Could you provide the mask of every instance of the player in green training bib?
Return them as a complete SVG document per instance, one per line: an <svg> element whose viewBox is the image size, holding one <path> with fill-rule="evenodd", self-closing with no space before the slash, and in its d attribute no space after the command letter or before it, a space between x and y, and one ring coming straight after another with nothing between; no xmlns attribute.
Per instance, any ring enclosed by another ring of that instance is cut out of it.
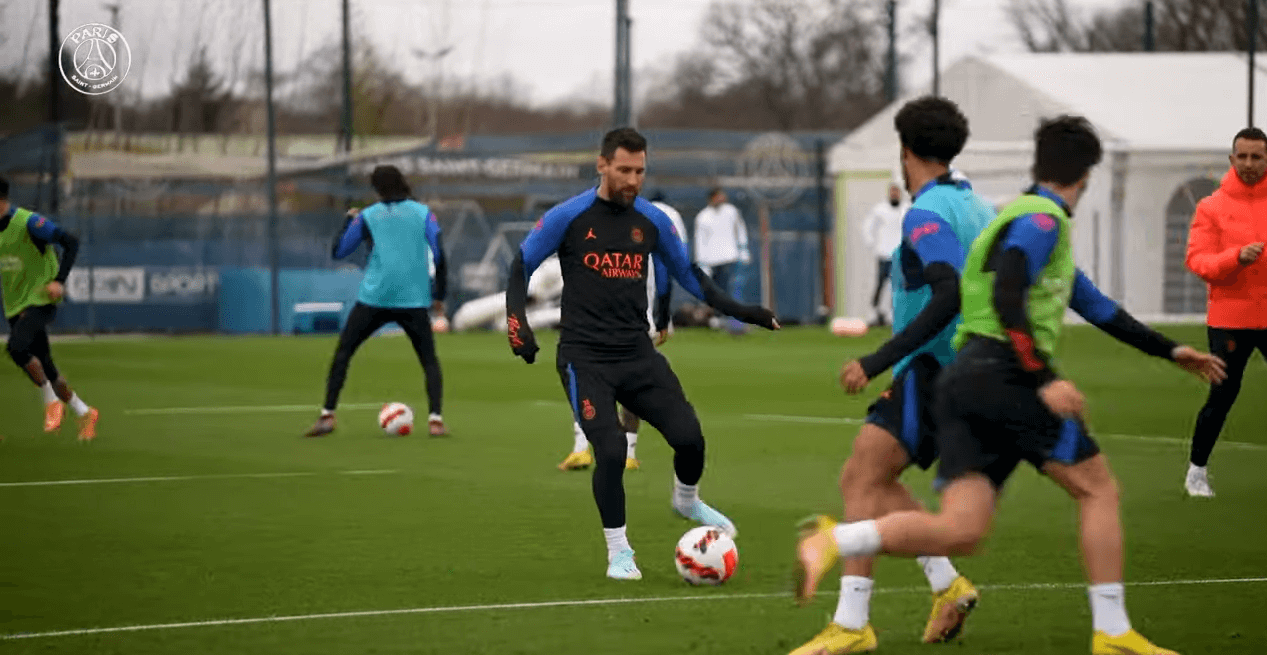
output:
<svg viewBox="0 0 1267 655"><path fill-rule="evenodd" d="M60 429L64 411L63 402L68 403L80 418L79 438L86 441L95 438L98 411L86 405L71 389L52 361L47 329L64 294L64 284L78 252L78 239L60 228L47 218L13 205L9 202L9 182L0 177L0 287L3 293L4 315L11 328L6 349L13 360L43 392L45 407L44 431L54 432ZM63 250L59 261L54 245Z"/></svg>
<svg viewBox="0 0 1267 655"><path fill-rule="evenodd" d="M1124 606L1122 536L1116 483L1107 462L1082 424L1083 398L1072 382L1060 378L1054 369L1066 308L1071 308L1105 332L1146 353L1171 360L1205 380L1218 381L1226 375L1221 359L1177 344L1145 326L1104 295L1075 267L1071 244L1071 210L1085 190L1091 169L1100 161L1102 150L1098 136L1083 117L1064 116L1042 122L1036 133L1034 186L1003 210L972 244L961 276L963 322L957 334L958 355L937 380L935 392L941 514L909 510L878 519L831 526L802 541L802 556L826 570L838 556L855 557L883 553L904 557L972 554L989 529L1000 489L1021 460L1029 462L1067 491L1080 504L1082 556L1091 582L1088 591L1093 617L1092 655L1176 655L1173 651L1157 647L1132 629Z"/></svg>

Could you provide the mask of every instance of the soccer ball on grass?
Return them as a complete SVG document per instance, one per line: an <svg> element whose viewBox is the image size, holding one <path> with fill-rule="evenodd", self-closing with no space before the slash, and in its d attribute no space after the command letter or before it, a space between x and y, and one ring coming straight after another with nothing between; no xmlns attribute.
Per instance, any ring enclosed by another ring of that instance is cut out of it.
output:
<svg viewBox="0 0 1267 655"><path fill-rule="evenodd" d="M414 414L410 407L402 403L393 402L384 404L378 416L378 426L387 434L393 436L405 436L412 432L414 420Z"/></svg>
<svg viewBox="0 0 1267 655"><path fill-rule="evenodd" d="M734 541L718 528L710 526L701 526L688 531L678 542L675 554L675 562L677 569L684 580L693 585L720 585L732 576L738 564L738 552Z"/></svg>

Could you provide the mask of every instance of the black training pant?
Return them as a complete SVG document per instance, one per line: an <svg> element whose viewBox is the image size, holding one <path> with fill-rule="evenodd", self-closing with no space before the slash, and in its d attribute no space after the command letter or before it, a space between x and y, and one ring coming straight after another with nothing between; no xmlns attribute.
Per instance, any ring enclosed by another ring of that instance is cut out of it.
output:
<svg viewBox="0 0 1267 655"><path fill-rule="evenodd" d="M424 370L430 413L440 414L442 401L442 373L436 353L429 314L426 308L384 308L371 306L358 302L354 306L342 331L327 380L327 390L325 408L333 411L336 407L339 395L344 384L349 363L356 350L376 331L388 323L395 322L402 328L410 340Z"/></svg>
<svg viewBox="0 0 1267 655"><path fill-rule="evenodd" d="M593 492L604 528L618 528L626 524L625 494L623 487L627 442L624 429L620 423L617 408L618 403L662 433L674 452L674 469L678 480L687 485L697 484L704 469L704 440L699 421L678 380L663 355L653 350L630 361L597 363L571 358L560 352L557 361L558 371L576 419L594 449L595 465L592 481Z"/></svg>
<svg viewBox="0 0 1267 655"><path fill-rule="evenodd" d="M1223 383L1211 385L1209 397L1197 416L1191 448L1190 462L1198 466L1205 466L1224 425L1225 420L1240 391L1244 371L1255 348L1267 359L1267 329L1248 330L1208 327L1208 336L1211 353L1220 357L1226 362L1227 378Z"/></svg>
<svg viewBox="0 0 1267 655"><path fill-rule="evenodd" d="M57 380L60 375L51 358L51 352L47 329L56 316L56 305L41 305L26 308L15 316L8 319L10 330L7 350L13 361L29 375L25 368L33 356L41 363L46 379L51 382Z"/></svg>
<svg viewBox="0 0 1267 655"><path fill-rule="evenodd" d="M872 307L878 311L883 287L890 277L892 260L887 258L881 258L877 260L877 276L876 283L871 303Z"/></svg>

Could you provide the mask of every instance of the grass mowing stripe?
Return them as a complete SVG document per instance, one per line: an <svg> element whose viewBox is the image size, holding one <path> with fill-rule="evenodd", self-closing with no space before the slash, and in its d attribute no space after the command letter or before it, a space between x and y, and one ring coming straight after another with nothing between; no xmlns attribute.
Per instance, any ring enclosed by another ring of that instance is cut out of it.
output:
<svg viewBox="0 0 1267 655"><path fill-rule="evenodd" d="M279 473L254 473L177 476L161 476L117 478L6 482L0 482L0 487L22 487L133 483L233 479L306 477L320 475L320 472L283 472ZM353 470L333 472L339 475L381 475L398 473L394 470Z"/></svg>
<svg viewBox="0 0 1267 655"><path fill-rule="evenodd" d="M121 412L125 415L149 416L154 415L205 414L224 414L256 412L261 413L286 412L317 412L320 408L315 403L306 405L263 405L229 406L179 407L136 409L126 409ZM353 410L378 409L382 407L382 403L352 403L340 405L339 409Z"/></svg>
<svg viewBox="0 0 1267 655"><path fill-rule="evenodd" d="M638 598L613 598L430 607L320 613L314 614L221 619L156 624L77 629L0 635L0 640L14 640L146 631L329 619L371 617L413 614L427 614L569 607L713 600L735 600L789 597L791 592L768 592L763 593L669 596ZM1229 584L1250 584L1267 582L1267 577L1245 577L1239 578L1145 581L1124 583L1127 587ZM978 586L983 591L1018 591L1082 589L1087 583L1040 583L985 585ZM876 588L875 593L927 593L927 587Z"/></svg>

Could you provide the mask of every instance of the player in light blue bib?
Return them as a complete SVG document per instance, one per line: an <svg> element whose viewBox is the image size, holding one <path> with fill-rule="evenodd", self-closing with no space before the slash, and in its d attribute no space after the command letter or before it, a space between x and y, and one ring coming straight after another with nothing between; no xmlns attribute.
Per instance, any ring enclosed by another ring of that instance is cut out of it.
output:
<svg viewBox="0 0 1267 655"><path fill-rule="evenodd" d="M434 344L429 309L443 317L447 272L438 221L429 208L410 197L411 192L401 172L395 166L377 166L371 174L371 183L382 200L362 210L350 210L343 229L335 240L332 254L337 260L351 255L363 241L370 243L371 253L355 304L342 331L327 380L326 400L319 419L305 436L323 436L335 430L335 410L351 358L362 343L387 323L396 322L408 336L424 370L429 404L428 428L432 437L447 433L441 414L442 394L442 375ZM429 269L433 258L435 269L434 280Z"/></svg>

